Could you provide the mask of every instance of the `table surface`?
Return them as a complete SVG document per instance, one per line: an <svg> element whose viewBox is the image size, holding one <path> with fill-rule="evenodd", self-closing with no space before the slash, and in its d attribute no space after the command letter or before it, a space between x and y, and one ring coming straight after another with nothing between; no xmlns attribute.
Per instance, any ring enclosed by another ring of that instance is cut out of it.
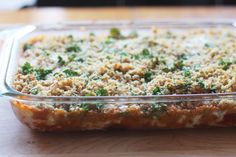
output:
<svg viewBox="0 0 236 157"><path fill-rule="evenodd" d="M148 7L150 8L144 7L133 7L129 8L72 8L70 9L56 8L32 9L20 10L16 12L8 11L0 11L0 24L13 23L53 23L68 20L128 20L153 19L164 20L172 19L183 20L187 20L189 19L194 20L198 19L205 20L224 20L228 19L230 20L236 18L236 7L210 7L212 8L206 7Z"/></svg>
<svg viewBox="0 0 236 157"><path fill-rule="evenodd" d="M0 105L0 155L23 156L92 156L96 157L105 156L165 156L178 156L182 157L187 156L235 156L236 152L236 128L192 129L173 130L141 131L122 131L104 132L100 131L90 132L58 133L41 133L32 131L20 123L15 117L11 110L11 106L6 98L1 98ZM0 24L33 23L37 23L60 22L66 20L90 20L101 19L110 20L124 19L128 20L139 19L160 19L164 20L171 19L180 20L178 19L223 20L232 20L236 18L236 8L232 7L216 7L212 8L200 7L193 8L189 7L181 8L175 8L171 7L167 8L162 7L142 8L137 8L99 8L93 9L89 8L77 9L66 9L56 8L52 9L48 8L44 9L32 9L13 12L0 12Z"/></svg>

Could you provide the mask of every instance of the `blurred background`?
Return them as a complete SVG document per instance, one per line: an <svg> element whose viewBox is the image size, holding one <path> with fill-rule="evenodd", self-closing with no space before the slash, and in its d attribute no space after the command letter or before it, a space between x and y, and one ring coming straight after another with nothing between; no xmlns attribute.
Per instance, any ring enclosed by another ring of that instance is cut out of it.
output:
<svg viewBox="0 0 236 157"><path fill-rule="evenodd" d="M16 10L24 8L33 7L91 7L110 6L215 6L230 5L234 5L236 4L236 0L0 0L0 10Z"/></svg>

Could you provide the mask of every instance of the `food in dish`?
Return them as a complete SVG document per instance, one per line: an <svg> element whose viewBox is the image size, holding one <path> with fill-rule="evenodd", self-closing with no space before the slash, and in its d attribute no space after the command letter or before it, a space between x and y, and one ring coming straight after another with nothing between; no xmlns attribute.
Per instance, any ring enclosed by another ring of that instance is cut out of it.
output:
<svg viewBox="0 0 236 157"><path fill-rule="evenodd" d="M175 29L159 29L155 28L144 34L138 31L123 32L117 28L113 28L106 34L97 34L92 32L88 35L79 36L73 35L39 35L30 39L23 44L20 52L21 56L19 67L13 82L13 88L21 93L39 96L141 96L187 94L218 93L227 93L236 91L236 35L235 31L229 29L221 28L174 30ZM108 104L98 103L90 103L92 104L80 103L67 104L59 103L40 103L29 106L16 101L12 104L14 109L22 119L31 119L28 125L39 130L75 130L104 129L112 127L137 128L172 128L191 127L235 125L232 119L236 111L233 100L222 100L208 101L202 100L194 102L132 103L113 103Z"/></svg>

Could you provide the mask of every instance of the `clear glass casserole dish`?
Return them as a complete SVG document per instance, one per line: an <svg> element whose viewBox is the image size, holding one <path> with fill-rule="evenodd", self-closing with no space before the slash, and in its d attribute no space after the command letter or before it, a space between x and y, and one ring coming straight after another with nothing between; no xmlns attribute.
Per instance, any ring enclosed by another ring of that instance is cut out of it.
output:
<svg viewBox="0 0 236 157"><path fill-rule="evenodd" d="M123 31L134 30L144 33L154 26L163 29L167 29L184 30L192 28L200 29L217 28L221 27L235 29L234 23L184 23L162 22L128 22L122 21L120 22L93 22L60 24L49 26L27 26L20 29L5 43L1 57L1 95L9 97L13 110L18 119L32 129L42 131L66 131L89 130L124 129L155 129L164 128L168 129L181 128L188 128L209 127L216 126L227 127L236 125L236 96L234 92L228 93L213 93L183 94L161 95L113 96L37 96L25 94L17 91L11 86L18 67L20 54L20 46L28 39L37 35L46 34L52 34L56 35L67 34L84 34L92 32L101 33L115 27L119 28ZM59 108L46 108L49 106L63 106L63 108L67 108L71 106L75 106L76 110L70 110Z"/></svg>

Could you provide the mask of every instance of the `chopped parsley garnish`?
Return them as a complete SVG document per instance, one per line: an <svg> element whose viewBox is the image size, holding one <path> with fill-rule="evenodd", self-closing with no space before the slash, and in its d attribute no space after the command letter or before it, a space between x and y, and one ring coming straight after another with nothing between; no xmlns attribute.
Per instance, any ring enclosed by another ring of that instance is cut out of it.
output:
<svg viewBox="0 0 236 157"><path fill-rule="evenodd" d="M107 96L108 95L108 91L107 90L103 88L100 88L95 91L95 92L97 96Z"/></svg>
<svg viewBox="0 0 236 157"><path fill-rule="evenodd" d="M223 70L228 70L230 66L231 64L232 66L232 62L228 61L224 61L222 58L219 62L219 65L223 66Z"/></svg>
<svg viewBox="0 0 236 157"><path fill-rule="evenodd" d="M89 93L85 94L85 96L94 96L94 94L92 93Z"/></svg>
<svg viewBox="0 0 236 157"><path fill-rule="evenodd" d="M176 70L182 70L184 66L183 60L178 60L172 65L170 65L162 69L164 72L174 72Z"/></svg>
<svg viewBox="0 0 236 157"><path fill-rule="evenodd" d="M84 59L82 58L80 58L75 61L77 61L83 63L84 61Z"/></svg>
<svg viewBox="0 0 236 157"><path fill-rule="evenodd" d="M136 54L132 56L134 59L139 60L140 58L139 54Z"/></svg>
<svg viewBox="0 0 236 157"><path fill-rule="evenodd" d="M177 56L178 60L186 60L187 58L186 54L182 53L184 54L181 54Z"/></svg>
<svg viewBox="0 0 236 157"><path fill-rule="evenodd" d="M198 80L198 84L201 88L205 88L205 84L203 80Z"/></svg>
<svg viewBox="0 0 236 157"><path fill-rule="evenodd" d="M66 48L66 52L80 52L81 50L81 48L77 45L79 44L72 44L74 45L70 45Z"/></svg>
<svg viewBox="0 0 236 157"><path fill-rule="evenodd" d="M153 58L152 61L153 65L159 65L160 63L160 59L157 57Z"/></svg>
<svg viewBox="0 0 236 157"><path fill-rule="evenodd" d="M79 105L80 109L82 109L84 111L89 112L87 111L91 111L102 112L100 111L104 108L104 104L100 103L93 104L83 103Z"/></svg>
<svg viewBox="0 0 236 157"><path fill-rule="evenodd" d="M184 66L183 60L179 60L175 62L174 65L175 70L178 69L182 70L182 69Z"/></svg>
<svg viewBox="0 0 236 157"><path fill-rule="evenodd" d="M89 111L89 105L85 103L83 103L79 105L80 109L82 109L84 111Z"/></svg>
<svg viewBox="0 0 236 157"><path fill-rule="evenodd" d="M61 67L62 66L66 63L65 62L61 56L58 56L58 63Z"/></svg>
<svg viewBox="0 0 236 157"><path fill-rule="evenodd" d="M154 88L154 89L152 94L155 95L161 95L162 93L160 88L158 87Z"/></svg>
<svg viewBox="0 0 236 157"><path fill-rule="evenodd" d="M37 95L39 91L39 89L38 88L35 88L31 89L30 93L34 95Z"/></svg>
<svg viewBox="0 0 236 157"><path fill-rule="evenodd" d="M142 55L146 57L149 57L151 55L150 51L146 48L142 50Z"/></svg>
<svg viewBox="0 0 236 157"><path fill-rule="evenodd" d="M142 58L153 58L153 56L147 48L144 48L141 52L141 53L133 55L132 58L136 59L137 60L141 59Z"/></svg>
<svg viewBox="0 0 236 157"><path fill-rule="evenodd" d="M111 58L111 56L106 56L106 57L109 61Z"/></svg>
<svg viewBox="0 0 236 157"><path fill-rule="evenodd" d="M100 103L97 103L96 105L95 103L96 109L99 113L104 107L104 104Z"/></svg>
<svg viewBox="0 0 236 157"><path fill-rule="evenodd" d="M183 70L183 74L186 78L187 77L191 76L191 73L189 69L188 68L184 68Z"/></svg>
<svg viewBox="0 0 236 157"><path fill-rule="evenodd" d="M212 85L210 89L211 94L212 93L216 93L217 91L217 89L215 85Z"/></svg>
<svg viewBox="0 0 236 157"><path fill-rule="evenodd" d="M150 71L148 71L144 73L144 79L146 83L151 81L152 79L152 75L154 74Z"/></svg>
<svg viewBox="0 0 236 157"><path fill-rule="evenodd" d="M47 75L53 72L52 71L51 69L46 69L46 70L41 68L39 69L35 69L35 73L37 81L38 80L45 80Z"/></svg>
<svg viewBox="0 0 236 157"><path fill-rule="evenodd" d="M73 55L68 56L68 61L70 62L74 61L75 57L76 59L76 54L71 54Z"/></svg>
<svg viewBox="0 0 236 157"><path fill-rule="evenodd" d="M29 74L33 72L33 68L30 63L27 62L23 64L25 65L22 66L22 73L25 75Z"/></svg>
<svg viewBox="0 0 236 157"><path fill-rule="evenodd" d="M76 76L79 74L77 72L69 69L67 69L62 72L65 73L67 77L71 77Z"/></svg>
<svg viewBox="0 0 236 157"><path fill-rule="evenodd" d="M30 44L27 43L23 45L23 51L25 51L34 47L32 46L34 45Z"/></svg>
<svg viewBox="0 0 236 157"><path fill-rule="evenodd" d="M119 39L123 37L122 36L120 30L117 28L111 28L110 31L110 37L115 39Z"/></svg>

